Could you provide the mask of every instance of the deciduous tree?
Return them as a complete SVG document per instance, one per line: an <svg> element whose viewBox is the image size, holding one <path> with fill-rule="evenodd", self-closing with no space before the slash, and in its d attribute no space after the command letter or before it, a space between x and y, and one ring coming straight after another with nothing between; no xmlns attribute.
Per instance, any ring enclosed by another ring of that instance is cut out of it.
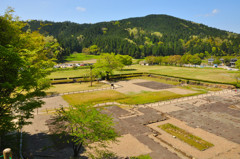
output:
<svg viewBox="0 0 240 159"><path fill-rule="evenodd" d="M132 57L128 55L122 55L118 54L117 56L116 54L116 59L120 61L124 66L128 66L132 64Z"/></svg>
<svg viewBox="0 0 240 159"><path fill-rule="evenodd" d="M145 58L146 62L150 65L152 65L156 63L156 57L154 56L149 56Z"/></svg>
<svg viewBox="0 0 240 159"><path fill-rule="evenodd" d="M112 118L105 114L103 114L98 110L92 106L78 105L79 106L70 107L67 111L62 108L58 111L52 123L54 128L54 133L60 134L61 135L67 138L65 138L67 142L72 142L73 146L74 157L77 157L82 147L88 147L88 145L95 142L102 143L106 141L113 141L118 136L113 127L114 125Z"/></svg>
<svg viewBox="0 0 240 159"><path fill-rule="evenodd" d="M99 50L99 49L97 45L93 45L89 47L89 50L91 54L97 54Z"/></svg>
<svg viewBox="0 0 240 159"><path fill-rule="evenodd" d="M221 61L217 58L215 58L213 62L213 64L215 64L219 65L223 62Z"/></svg>
<svg viewBox="0 0 240 159"><path fill-rule="evenodd" d="M37 32L33 32L29 31L25 32L21 29L26 25L23 22L19 21L17 17L13 17L13 10L9 8L4 16L0 16L0 80L0 139L0 146L6 142L4 136L9 132L20 129L24 125L30 123L25 121L33 116L33 110L41 106L43 103L39 98L45 95L44 89L48 88L50 86L50 82L44 78L49 72L49 68L53 67L54 61L53 63L54 58L58 52L55 46L56 41L52 41L50 40L46 41L44 36L43 36Z"/></svg>
<svg viewBox="0 0 240 159"><path fill-rule="evenodd" d="M94 65L94 69L93 70L94 74L95 74L103 78L104 77L106 77L107 80L109 80L109 75L112 75L113 74L113 70L117 69L122 68L123 64L119 61L116 58L114 53L108 54L110 53L104 53L100 55L100 57Z"/></svg>
<svg viewBox="0 0 240 159"><path fill-rule="evenodd" d="M200 59L197 55L193 55L190 59L190 63L196 66L196 65L200 65L202 61L201 58Z"/></svg>

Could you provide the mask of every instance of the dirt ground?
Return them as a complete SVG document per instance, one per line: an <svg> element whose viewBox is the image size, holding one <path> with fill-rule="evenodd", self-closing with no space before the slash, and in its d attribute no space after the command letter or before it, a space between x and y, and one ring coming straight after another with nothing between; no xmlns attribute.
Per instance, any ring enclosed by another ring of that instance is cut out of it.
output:
<svg viewBox="0 0 240 159"><path fill-rule="evenodd" d="M118 156L123 157L134 156L138 156L144 154L148 154L152 152L149 148L138 140L133 135L129 134L124 134L126 135L122 135L121 137L117 139L119 141L116 143L110 143L108 146L108 150L112 152L117 152Z"/></svg>
<svg viewBox="0 0 240 159"><path fill-rule="evenodd" d="M97 60L95 59L91 59L91 60L77 61L66 62L66 64L80 63L96 63Z"/></svg>
<svg viewBox="0 0 240 159"><path fill-rule="evenodd" d="M45 103L42 107L37 110L34 111L34 118L28 121L32 122L32 124L24 127L23 129L24 135L23 140L24 142L23 147L24 151L23 155L29 159L40 159L45 158L43 159L50 158L67 159L73 154L71 146L61 145L63 146L58 146L53 142L52 137L49 133L49 127L47 122L51 117L55 108L59 108L61 106L67 107L69 103L65 102L61 96L56 96L58 97L44 98L43 100ZM47 109L48 111L45 110Z"/></svg>
<svg viewBox="0 0 240 159"><path fill-rule="evenodd" d="M170 117L169 119L162 122L160 122L148 125L150 127L159 132L161 133L156 137L161 139L177 148L179 150L195 158L201 159L212 158L217 156L221 154L227 153L232 150L238 148L240 148L239 144L229 141L228 140L224 138L208 132L199 128L193 128L187 125L183 122L174 118ZM209 142L213 144L214 146L208 149L203 151L199 151L199 150L185 143L178 139L173 137L173 136L162 130L157 126L162 125L167 123L170 123L174 125L176 125L182 129ZM234 158L236 158L240 157L239 153L236 153Z"/></svg>
<svg viewBox="0 0 240 159"><path fill-rule="evenodd" d="M123 135L130 134L134 137L142 144L146 145L151 151L150 156L154 159L175 159L179 158L176 154L169 151L158 143L154 142L155 141L148 137L148 135L153 133L152 129L146 126L147 125L151 123L162 121L166 119L163 113L158 112L151 108L141 108L137 109L143 114L141 115L132 117L124 118L120 118L123 116L122 111L115 111L121 109L123 109L116 106L111 106L113 107L108 107L102 112L113 116L116 123L115 127L119 134ZM126 156L134 147L132 148L126 147L124 151ZM144 153L139 150L138 154L146 154ZM117 148L114 152L118 154ZM128 115L127 111L125 115ZM118 155L122 155L124 154L120 154Z"/></svg>
<svg viewBox="0 0 240 159"><path fill-rule="evenodd" d="M149 81L145 82L133 83L133 84L149 88L156 90L166 89L169 88L173 88L174 86L175 85L166 84L153 81Z"/></svg>
<svg viewBox="0 0 240 159"><path fill-rule="evenodd" d="M187 158L186 156L192 156L196 158L212 158L233 159L240 158L240 110L236 109L240 104L240 95L233 92L207 96L203 96L200 98L189 98L189 100L177 100L180 102L168 102L167 104L159 105L147 105L144 107L138 107L126 110L117 106L110 106L105 108L101 113L111 114L116 123L115 127L118 133L123 136L122 141L117 144L119 145L111 145L113 151L120 156L138 155L143 154L148 154L154 159L164 159ZM43 99L47 103L34 114L33 124L23 128L26 133L24 136L25 150L25 154L28 154L28 158L57 158L66 159L73 154L71 145L67 144L60 145L56 144L49 133L49 129L48 122L55 109L62 105L66 107L69 105L60 97L61 96ZM185 129L196 135L201 137L209 142L213 142L215 146L206 151L203 152L196 150L192 147L174 138L170 135L160 130L150 126L153 124L162 124L168 122ZM126 93L130 91L134 92L149 91L160 91L134 84L137 83L146 82L146 80L142 80L121 81L118 83L124 87L122 87L115 90ZM158 138L162 135L165 142ZM170 89L177 89L175 88L167 88ZM128 141L131 141L128 146ZM181 149L182 144L184 148ZM183 153L179 152L180 149ZM203 157L198 157L202 155Z"/></svg>
<svg viewBox="0 0 240 159"><path fill-rule="evenodd" d="M34 114L36 115L41 114L52 114L56 111L54 110L61 107L69 107L69 104L61 97L63 96L54 96L56 97L43 98L42 100L45 102L42 107L34 110Z"/></svg>
<svg viewBox="0 0 240 159"><path fill-rule="evenodd" d="M196 93L196 91L189 90L185 89L177 88L173 85L161 83L158 82L141 79L132 79L134 80L122 81L116 82L117 85L121 85L122 87L115 90L123 93L139 93L142 91L150 91L154 92L159 91L164 91L164 90L173 92L177 94L187 94Z"/></svg>

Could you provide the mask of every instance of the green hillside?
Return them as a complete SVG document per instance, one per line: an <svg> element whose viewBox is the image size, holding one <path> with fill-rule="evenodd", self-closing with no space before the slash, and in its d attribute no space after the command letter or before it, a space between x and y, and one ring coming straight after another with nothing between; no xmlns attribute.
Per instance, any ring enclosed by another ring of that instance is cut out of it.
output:
<svg viewBox="0 0 240 159"><path fill-rule="evenodd" d="M189 21L166 15L149 15L144 17L132 18L116 21L96 23L97 24L80 24L69 22L64 22L34 21L29 22L29 27L32 31L40 29L40 32L46 35L51 35L55 37L64 49L63 53L59 57L60 59L65 56L69 55L75 51L78 52L83 52L93 54L99 54L103 52L111 52L130 55L136 58L142 58L151 55L159 56L176 55L176 54L181 55L188 52L192 54L201 53L208 55L222 56L229 55L238 55L240 51L240 35L238 34L232 33Z"/></svg>
<svg viewBox="0 0 240 159"><path fill-rule="evenodd" d="M97 55L88 55L84 53L74 53L69 56L65 58L67 59L64 60L69 61L83 61L88 60L97 59L100 57Z"/></svg>

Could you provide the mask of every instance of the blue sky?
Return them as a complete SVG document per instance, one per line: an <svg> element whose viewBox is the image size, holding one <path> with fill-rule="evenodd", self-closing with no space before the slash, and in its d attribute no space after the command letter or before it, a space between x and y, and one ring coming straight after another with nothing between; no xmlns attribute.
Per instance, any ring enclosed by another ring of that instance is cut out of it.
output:
<svg viewBox="0 0 240 159"><path fill-rule="evenodd" d="M7 7L10 6L15 9L15 14L19 16L23 20L33 19L42 20L48 20L57 22L66 21L70 21L78 23L95 23L105 21L118 20L133 17L139 17L151 14L165 14L188 20L224 30L240 33L240 0L0 0L0 15L3 15Z"/></svg>

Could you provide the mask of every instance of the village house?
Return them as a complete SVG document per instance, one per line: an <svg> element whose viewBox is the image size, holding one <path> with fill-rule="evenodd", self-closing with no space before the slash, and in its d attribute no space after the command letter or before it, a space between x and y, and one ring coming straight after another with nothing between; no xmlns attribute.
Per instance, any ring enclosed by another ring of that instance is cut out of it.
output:
<svg viewBox="0 0 240 159"><path fill-rule="evenodd" d="M214 58L210 58L209 60L208 58L208 65L211 65L212 67L214 60Z"/></svg>
<svg viewBox="0 0 240 159"><path fill-rule="evenodd" d="M230 67L235 67L235 64L238 59L236 58L234 58L230 60Z"/></svg>

